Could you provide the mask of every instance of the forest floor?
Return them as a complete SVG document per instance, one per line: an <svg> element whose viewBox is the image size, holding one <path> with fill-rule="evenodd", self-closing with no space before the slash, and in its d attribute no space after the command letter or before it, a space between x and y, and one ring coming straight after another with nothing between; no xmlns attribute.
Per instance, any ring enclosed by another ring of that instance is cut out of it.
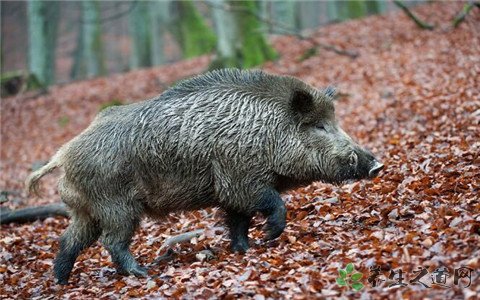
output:
<svg viewBox="0 0 480 300"><path fill-rule="evenodd" d="M0 298L112 298L143 297L202 298L219 297L232 299L240 296L258 299L271 298L389 298L420 299L427 297L438 299L478 299L480 284L480 15L474 8L464 23L454 30L449 22L462 7L462 3L441 2L415 8L416 13L437 26L434 31L421 30L401 12L346 22L321 28L312 35L319 41L358 52L360 56L354 59L323 50L302 62L299 58L310 46L309 42L290 37L276 37L273 42L282 57L261 67L269 72L296 76L315 86L336 85L343 95L337 104L337 115L345 130L361 144L371 149L387 166L379 178L340 187L319 183L283 194L288 210L288 225L283 235L269 246L261 244L263 218L257 217L250 232L252 248L243 256L228 252L229 239L221 232L207 231L199 237L174 247L176 255L170 262L154 263L155 259L164 253L159 250L165 238L193 230L223 226L220 212L215 209L173 214L161 221L145 220L134 240L133 253L149 270L150 278L122 277L116 274L105 249L98 243L82 253L75 266L68 287L54 284L52 261L58 246L58 237L68 225L68 218L57 217L31 223L2 225L0 237ZM1 100L1 189L10 191L9 200L4 206L16 208L60 201L55 184L56 176L47 176L43 182L43 198L28 197L22 189L24 180L34 163L48 160L57 148L84 129L104 104L116 99L126 103L141 100L158 94L175 81L205 71L211 57L203 57L171 65L52 87L47 94L36 97L26 94ZM336 278L349 262L364 276L359 281L365 286L359 291L337 285ZM211 248L215 257L208 261L198 251Z"/></svg>

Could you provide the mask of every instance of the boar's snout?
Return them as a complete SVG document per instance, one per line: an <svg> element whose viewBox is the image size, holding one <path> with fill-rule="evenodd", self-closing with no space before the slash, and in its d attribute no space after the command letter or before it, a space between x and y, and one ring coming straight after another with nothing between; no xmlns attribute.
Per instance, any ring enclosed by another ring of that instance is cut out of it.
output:
<svg viewBox="0 0 480 300"><path fill-rule="evenodd" d="M368 158L366 159L370 160L370 163L367 162L367 166L370 166L369 170L367 167L368 173L368 178L373 179L371 178L375 178L384 167L385 166L372 156L373 155L368 152L367 156ZM359 161L358 154L354 151L350 154L348 162L350 166L354 167L358 167L358 159Z"/></svg>
<svg viewBox="0 0 480 300"><path fill-rule="evenodd" d="M372 179L376 177L385 166L379 161L374 156L370 151L360 147L356 147L351 153L348 158L348 162L349 166L355 169L354 174L357 174L356 179L360 179L365 178Z"/></svg>
<svg viewBox="0 0 480 300"><path fill-rule="evenodd" d="M369 172L369 178L375 178L384 167L384 165L378 161L376 160L375 160L372 167L371 168Z"/></svg>

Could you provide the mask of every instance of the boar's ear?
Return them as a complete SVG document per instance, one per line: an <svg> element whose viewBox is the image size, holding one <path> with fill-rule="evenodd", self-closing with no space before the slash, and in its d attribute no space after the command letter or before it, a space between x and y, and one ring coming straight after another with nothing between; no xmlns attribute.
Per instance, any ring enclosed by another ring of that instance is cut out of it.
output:
<svg viewBox="0 0 480 300"><path fill-rule="evenodd" d="M292 93L291 97L291 101L290 101L293 111L300 114L306 114L312 111L314 107L314 102L313 97L309 92L302 90L294 90Z"/></svg>

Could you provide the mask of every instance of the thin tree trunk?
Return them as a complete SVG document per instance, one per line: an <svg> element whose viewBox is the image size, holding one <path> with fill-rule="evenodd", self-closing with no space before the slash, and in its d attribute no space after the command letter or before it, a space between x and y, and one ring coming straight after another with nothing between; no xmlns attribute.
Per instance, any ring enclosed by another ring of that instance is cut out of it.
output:
<svg viewBox="0 0 480 300"><path fill-rule="evenodd" d="M259 12L262 19L265 19L270 20L272 17L272 2L267 0L263 1L259 1L258 3L259 7ZM267 34L269 34L273 33L273 27L270 23L262 22L261 27L261 31Z"/></svg>
<svg viewBox="0 0 480 300"><path fill-rule="evenodd" d="M297 4L295 0L283 0L281 1L276 1L272 2L273 9L274 13L274 19L292 30L298 30L298 25L296 13L296 8ZM282 34L285 32L281 31L277 30L276 31L274 27L274 33Z"/></svg>
<svg viewBox="0 0 480 300"><path fill-rule="evenodd" d="M96 0L87 0L81 2L81 20L77 37L77 45L74 54L74 61L70 75L74 79L89 77L93 77L105 74L106 70L103 49L103 43L101 37L101 30L100 11L99 7L100 3Z"/></svg>
<svg viewBox="0 0 480 300"><path fill-rule="evenodd" d="M70 78L73 79L78 79L84 76L85 76L85 67L83 63L84 60L83 53L84 44L83 39L83 24L79 24L78 29L76 43L76 47L73 56L73 64L70 73Z"/></svg>
<svg viewBox="0 0 480 300"><path fill-rule="evenodd" d="M223 64L228 65L231 63L226 61L236 57L237 49L236 51L237 45L236 46L239 29L237 21L235 19L235 13L232 11L225 10L218 7L213 8L213 17L215 21L215 26L217 37L217 61L225 61L220 63ZM216 5L221 6L226 4L226 1L222 0L211 1Z"/></svg>
<svg viewBox="0 0 480 300"><path fill-rule="evenodd" d="M105 68L103 56L103 46L101 38L101 26L100 19L99 2L95 0L82 1L83 11L83 56L85 63L86 77L92 77L97 76L105 73Z"/></svg>
<svg viewBox="0 0 480 300"><path fill-rule="evenodd" d="M29 70L37 79L43 85L47 85L54 82L55 68L55 60L57 31L60 8L58 1L50 1L30 0L28 3L28 12L29 48L28 52L29 64Z"/></svg>
<svg viewBox="0 0 480 300"><path fill-rule="evenodd" d="M299 1L296 6L296 15L297 25L300 30L308 29L312 29L318 27L320 23L321 7L322 3L319 1Z"/></svg>
<svg viewBox="0 0 480 300"><path fill-rule="evenodd" d="M138 1L134 9L129 13L129 30L130 32L132 49L130 62L131 68L147 67L152 65L151 58L151 43L150 22L149 3L145 1Z"/></svg>
<svg viewBox="0 0 480 300"><path fill-rule="evenodd" d="M385 11L386 7L386 3L385 1L377 0L366 0L365 3L368 14L379 14Z"/></svg>
<svg viewBox="0 0 480 300"><path fill-rule="evenodd" d="M336 2L332 1L328 1L327 3L327 7L328 21L330 22L334 21L338 21L340 20L339 15L339 8Z"/></svg>
<svg viewBox="0 0 480 300"><path fill-rule="evenodd" d="M160 65L165 63L166 61L164 50L165 45L164 45L166 30L169 24L169 13L170 1L159 1L158 0L150 2L150 6L151 34L151 61L153 65Z"/></svg>

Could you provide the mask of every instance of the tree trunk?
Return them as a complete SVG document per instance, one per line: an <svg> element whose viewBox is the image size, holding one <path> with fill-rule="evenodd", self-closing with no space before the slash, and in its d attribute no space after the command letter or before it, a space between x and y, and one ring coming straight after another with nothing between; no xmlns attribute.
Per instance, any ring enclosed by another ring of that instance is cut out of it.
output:
<svg viewBox="0 0 480 300"><path fill-rule="evenodd" d="M150 22L149 18L150 16L149 9L150 11L149 3L145 1L138 1L129 15L129 28L132 45L130 64L131 68L147 67L152 65L151 60L151 43Z"/></svg>
<svg viewBox="0 0 480 300"><path fill-rule="evenodd" d="M159 0L150 2L150 7L151 35L151 61L153 65L160 65L165 63L166 61L164 50L165 35L169 22L169 11L170 1L157 1Z"/></svg>
<svg viewBox="0 0 480 300"><path fill-rule="evenodd" d="M101 37L101 28L99 2L96 0L81 1L81 10L82 10L80 26L78 31L77 40L77 45L74 54L74 62L71 71L70 76L72 79L76 79L88 77L93 77L105 74L106 70L103 49L103 45Z"/></svg>
<svg viewBox="0 0 480 300"><path fill-rule="evenodd" d="M271 1L266 0L264 1L259 1L259 14L262 20L271 20L272 18L272 5L273 5ZM271 23L267 22L262 22L261 25L260 30L265 33L269 34L273 33L273 27Z"/></svg>
<svg viewBox="0 0 480 300"><path fill-rule="evenodd" d="M83 15L83 56L85 63L86 77L92 77L105 74L105 68L103 56L103 47L101 37L101 28L100 19L99 2L95 0L82 1Z"/></svg>
<svg viewBox="0 0 480 300"><path fill-rule="evenodd" d="M70 78L73 79L78 79L84 77L86 72L85 67L83 63L84 58L83 57L83 49L84 45L83 36L83 24L80 24L80 26L78 26L78 31L77 35L76 46L73 56L73 64L70 73Z"/></svg>
<svg viewBox="0 0 480 300"><path fill-rule="evenodd" d="M57 33L58 23L60 8L58 1L40 1L30 0L28 3L28 26L29 50L28 54L29 62L29 72L33 74L42 85L47 85L54 82L55 68L55 56Z"/></svg>
<svg viewBox="0 0 480 300"><path fill-rule="evenodd" d="M213 8L213 17L215 22L217 35L217 59L210 65L210 69L214 69L228 67L249 68L275 58L276 54L274 50L267 42L259 29L261 26L256 14L256 7L254 1L215 0Z"/></svg>
<svg viewBox="0 0 480 300"><path fill-rule="evenodd" d="M300 30L309 29L313 29L318 27L320 23L320 18L322 13L321 8L322 3L319 1L301 1L297 3L296 12L297 10L297 25Z"/></svg>
<svg viewBox="0 0 480 300"><path fill-rule="evenodd" d="M215 47L216 39L212 30L208 27L200 14L195 7L194 3L190 0L186 1L174 1L173 4L176 8L174 10L177 14L173 23L172 22L171 30L176 38L182 49L184 58L192 58L212 51Z"/></svg>
<svg viewBox="0 0 480 300"><path fill-rule="evenodd" d="M235 66L235 59L237 55L237 46L236 44L239 33L238 23L235 19L235 12L225 10L219 7L225 5L227 1L221 0L213 1L217 6L213 8L213 17L215 24L215 28L217 36L217 44L216 48L217 52L217 57L215 63L218 63L218 68L225 66Z"/></svg>
<svg viewBox="0 0 480 300"><path fill-rule="evenodd" d="M340 20L339 15L339 7L337 3L333 1L328 1L327 4L327 9L328 21L330 22L334 21L338 21Z"/></svg>
<svg viewBox="0 0 480 300"><path fill-rule="evenodd" d="M273 9L274 13L274 20L282 24L282 26L289 28L292 31L296 31L298 26L297 17L296 19L297 11L297 4L295 0L283 0L281 1L276 1L272 2ZM285 32L281 30L274 28L274 33L280 34L284 34Z"/></svg>
<svg viewBox="0 0 480 300"><path fill-rule="evenodd" d="M386 9L386 3L385 1L375 0L366 0L365 3L368 14L378 14L383 13Z"/></svg>

